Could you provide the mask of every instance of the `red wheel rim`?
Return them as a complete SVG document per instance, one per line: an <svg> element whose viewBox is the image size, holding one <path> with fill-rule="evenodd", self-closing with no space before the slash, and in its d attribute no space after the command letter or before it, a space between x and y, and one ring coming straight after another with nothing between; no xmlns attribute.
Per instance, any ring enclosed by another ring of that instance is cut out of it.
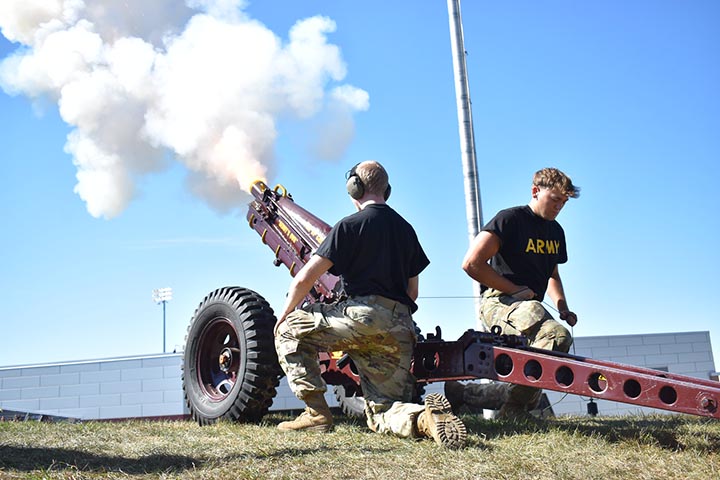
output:
<svg viewBox="0 0 720 480"><path fill-rule="evenodd" d="M229 395L238 379L241 353L238 335L231 321L226 318L219 317L212 320L205 328L200 336L198 346L196 364L198 368L197 372L199 385L207 397L216 402L222 401Z"/></svg>

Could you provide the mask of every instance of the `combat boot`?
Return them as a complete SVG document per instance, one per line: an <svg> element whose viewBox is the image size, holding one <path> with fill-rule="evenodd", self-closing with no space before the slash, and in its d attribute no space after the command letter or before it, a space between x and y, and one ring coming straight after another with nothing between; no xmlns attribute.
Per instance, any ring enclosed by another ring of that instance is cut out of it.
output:
<svg viewBox="0 0 720 480"><path fill-rule="evenodd" d="M429 438L433 438L437 444L446 448L455 449L465 446L467 435L466 428L462 421L452 413L451 405L445 397L436 393L428 395L425 400L425 410L419 414L416 421L416 425L418 433Z"/></svg>
<svg viewBox="0 0 720 480"><path fill-rule="evenodd" d="M297 431L302 430L322 432L327 432L333 429L333 419L332 414L322 392L318 392L308 395L303 399L307 405L305 409L295 420L282 422L276 427L280 430L287 431Z"/></svg>

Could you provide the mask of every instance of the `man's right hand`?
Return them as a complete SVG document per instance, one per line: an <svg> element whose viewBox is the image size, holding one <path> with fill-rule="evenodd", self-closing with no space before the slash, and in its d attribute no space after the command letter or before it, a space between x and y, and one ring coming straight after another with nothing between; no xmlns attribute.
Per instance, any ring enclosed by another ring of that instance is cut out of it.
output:
<svg viewBox="0 0 720 480"><path fill-rule="evenodd" d="M565 321L572 327L573 327L577 324L578 318L577 320L577 315L573 312L568 310L564 310L559 312L560 316L561 319Z"/></svg>
<svg viewBox="0 0 720 480"><path fill-rule="evenodd" d="M524 286L520 286L519 289L512 293L510 295L519 300L531 300L535 298L535 292L528 287Z"/></svg>

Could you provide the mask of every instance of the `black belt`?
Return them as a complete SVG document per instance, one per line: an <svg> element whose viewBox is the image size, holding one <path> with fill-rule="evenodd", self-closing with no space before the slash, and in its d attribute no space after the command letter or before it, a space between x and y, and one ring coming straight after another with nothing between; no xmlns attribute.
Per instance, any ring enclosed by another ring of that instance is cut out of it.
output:
<svg viewBox="0 0 720 480"><path fill-rule="evenodd" d="M368 295L366 296L351 297L351 299L356 300L361 300L376 304L393 311L398 311L403 313L410 314L410 308L405 304L401 302L397 301L378 295Z"/></svg>

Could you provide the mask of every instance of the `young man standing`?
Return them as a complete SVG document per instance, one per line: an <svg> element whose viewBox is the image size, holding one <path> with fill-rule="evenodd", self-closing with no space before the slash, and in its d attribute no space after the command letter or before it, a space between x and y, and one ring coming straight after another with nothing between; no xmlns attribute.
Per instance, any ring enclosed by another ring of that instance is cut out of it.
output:
<svg viewBox="0 0 720 480"><path fill-rule="evenodd" d="M424 406L410 403L415 389L415 380L410 371L416 336L411 314L417 309L418 277L429 263L412 226L385 203L391 193L387 172L377 161L366 161L357 165L348 173L346 187L357 212L337 223L308 262L293 279L284 308L275 329L275 343L280 363L296 396L307 404L307 408L296 420L279 423L279 430L305 430L330 431L334 420L324 397L327 387L321 375L317 351L344 351L350 356L359 371L368 426L371 430L403 437L429 437L446 448L462 447L466 439L465 425L452 413L448 400L440 394L428 394ZM314 304L295 310L321 275L327 271L341 277L347 299L334 304Z"/></svg>
<svg viewBox="0 0 720 480"><path fill-rule="evenodd" d="M573 327L577 321L577 315L569 310L558 266L568 260L564 231L556 219L569 198L578 198L580 190L567 175L555 168L545 168L535 173L531 189L531 199L528 205L502 210L486 225L470 246L463 262L463 269L472 278L482 284L483 295L480 316L486 327L500 326L503 334L521 334L527 336L531 347L568 353L572 342L571 334L541 305L546 293L556 305L560 318ZM529 410L537 406L542 390L531 387L501 383L464 385L457 382L446 382L445 391L455 410L464 403L474 408L491 408L501 403L500 418L529 419Z"/></svg>

